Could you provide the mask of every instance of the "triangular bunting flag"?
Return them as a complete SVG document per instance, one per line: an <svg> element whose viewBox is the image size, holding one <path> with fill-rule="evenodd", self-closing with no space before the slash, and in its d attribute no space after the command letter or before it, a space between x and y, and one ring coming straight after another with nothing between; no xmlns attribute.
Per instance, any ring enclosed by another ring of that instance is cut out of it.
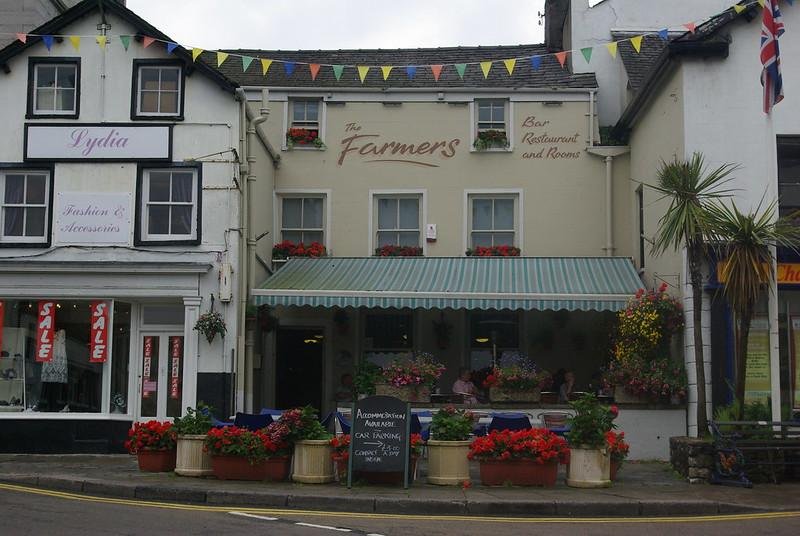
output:
<svg viewBox="0 0 800 536"><path fill-rule="evenodd" d="M101 49L105 49L107 42L107 36L100 35L102 36L96 36L96 42L99 46Z"/></svg>
<svg viewBox="0 0 800 536"><path fill-rule="evenodd" d="M143 47L146 48L150 46L156 39L152 37L147 36L143 36Z"/></svg>
<svg viewBox="0 0 800 536"><path fill-rule="evenodd" d="M370 68L369 66L357 66L358 73L361 83L363 84Z"/></svg>
<svg viewBox="0 0 800 536"><path fill-rule="evenodd" d="M406 68L406 72L407 76L409 79L413 79L415 75L417 70L417 66L407 66Z"/></svg>
<svg viewBox="0 0 800 536"><path fill-rule="evenodd" d="M516 59L504 59L503 62L507 70L509 75L513 75L513 71L516 63Z"/></svg>
<svg viewBox="0 0 800 536"><path fill-rule="evenodd" d="M535 56L531 57L531 66L533 70L537 70L541 67L542 57L540 56Z"/></svg>
<svg viewBox="0 0 800 536"><path fill-rule="evenodd" d="M216 53L217 67L219 68L226 61L229 56L229 54L227 53L218 51Z"/></svg>
<svg viewBox="0 0 800 536"><path fill-rule="evenodd" d="M612 58L616 59L617 55L618 47L618 43L616 42L611 42L606 44L606 47L609 53L612 57Z"/></svg>
<svg viewBox="0 0 800 536"><path fill-rule="evenodd" d="M665 41L669 41L669 32L667 28L663 28L665 29L661 29L658 33L659 38L660 38Z"/></svg>
<svg viewBox="0 0 800 536"><path fill-rule="evenodd" d="M131 36L129 35L120 35L119 37L125 51L127 52L128 49L130 45L131 40Z"/></svg>
<svg viewBox="0 0 800 536"><path fill-rule="evenodd" d="M309 64L309 69L311 76L312 80L315 80L320 70L321 66L320 64Z"/></svg>
<svg viewBox="0 0 800 536"><path fill-rule="evenodd" d="M80 37L78 36L67 36L75 50L78 51L80 46Z"/></svg>
<svg viewBox="0 0 800 536"><path fill-rule="evenodd" d="M44 35L43 37L42 35L42 40L44 43L48 51L50 51L53 45L54 41L54 37L51 35Z"/></svg>
<svg viewBox="0 0 800 536"><path fill-rule="evenodd" d="M335 77L337 81L340 80L341 77L343 73L344 67L343 65L332 65L332 67Z"/></svg>
<svg viewBox="0 0 800 536"><path fill-rule="evenodd" d="M381 66L382 75L384 81L388 79L393 68L392 66Z"/></svg>
<svg viewBox="0 0 800 536"><path fill-rule="evenodd" d="M583 47L585 48L581 48L581 52L587 63L587 64L590 63L593 51L593 47Z"/></svg>
<svg viewBox="0 0 800 536"><path fill-rule="evenodd" d="M465 72L466 68L466 64L465 63L461 63L459 64L455 64L454 66L460 78L463 79Z"/></svg>
<svg viewBox="0 0 800 536"><path fill-rule="evenodd" d="M764 8L765 4L764 0L758 0L758 4L763 8Z"/></svg>
<svg viewBox="0 0 800 536"><path fill-rule="evenodd" d="M284 62L283 64L284 66L284 70L287 77L291 76L295 70L296 66L296 62Z"/></svg>
<svg viewBox="0 0 800 536"><path fill-rule="evenodd" d="M634 49L637 53L640 53L642 44L643 36L638 36L630 38L630 41Z"/></svg>
<svg viewBox="0 0 800 536"><path fill-rule="evenodd" d="M741 14L746 8L746 6L736 4L732 6L737 14Z"/></svg>
<svg viewBox="0 0 800 536"><path fill-rule="evenodd" d="M26 43L27 39L27 34L23 33L16 33L15 35L17 40L21 41L24 45Z"/></svg>
<svg viewBox="0 0 800 536"><path fill-rule="evenodd" d="M557 52L555 55L559 62L562 68L564 68L567 57L569 51L560 51L562 52Z"/></svg>
<svg viewBox="0 0 800 536"><path fill-rule="evenodd" d="M262 67L262 75L266 76L268 70L273 60L267 59L262 59L260 60Z"/></svg>
<svg viewBox="0 0 800 536"><path fill-rule="evenodd" d="M491 68L493 62L491 61L482 61L484 62L480 62L480 66L485 78L487 78Z"/></svg>
<svg viewBox="0 0 800 536"><path fill-rule="evenodd" d="M444 65L438 64L435 65L431 65L430 67L435 80L436 81L438 82Z"/></svg>
<svg viewBox="0 0 800 536"><path fill-rule="evenodd" d="M204 50L196 47L192 49L192 57L193 61L196 61L199 56L201 55Z"/></svg>
<svg viewBox="0 0 800 536"><path fill-rule="evenodd" d="M696 28L696 24L693 22L689 22L682 25L691 33L694 33Z"/></svg>
<svg viewBox="0 0 800 536"><path fill-rule="evenodd" d="M248 56L243 56L241 57L242 63L242 68L243 72L246 72L249 68L250 64L251 65L255 58Z"/></svg>
<svg viewBox="0 0 800 536"><path fill-rule="evenodd" d="M167 53L171 54L179 45L176 43L172 42L168 42L167 41L166 46Z"/></svg>

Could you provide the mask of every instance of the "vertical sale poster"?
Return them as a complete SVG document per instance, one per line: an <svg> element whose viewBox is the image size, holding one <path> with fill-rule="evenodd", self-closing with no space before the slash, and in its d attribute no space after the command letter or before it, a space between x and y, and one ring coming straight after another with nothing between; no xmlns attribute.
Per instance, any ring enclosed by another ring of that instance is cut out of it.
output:
<svg viewBox="0 0 800 536"><path fill-rule="evenodd" d="M143 346L143 363L142 386L142 398L149 398L151 392L155 391L157 383L151 380L153 349L153 336L145 336Z"/></svg>
<svg viewBox="0 0 800 536"><path fill-rule="evenodd" d="M745 403L760 402L766 402L771 394L769 345L769 325L767 317L756 317L752 319L747 348L747 354L745 390Z"/></svg>
<svg viewBox="0 0 800 536"><path fill-rule="evenodd" d="M53 350L55 329L55 314L56 304L52 301L38 301L38 308L37 331L35 361L40 363L51 362L53 358Z"/></svg>
<svg viewBox="0 0 800 536"><path fill-rule="evenodd" d="M106 362L108 358L109 323L109 302L103 301L95 301L90 304L90 316L91 320L90 335L90 357L89 361L92 363L102 363Z"/></svg>
<svg viewBox="0 0 800 536"><path fill-rule="evenodd" d="M180 380L181 366L181 359L183 355L183 337L179 336L173 336L169 338L170 358L170 384L169 395L171 399L178 400L180 399L180 388L181 384Z"/></svg>

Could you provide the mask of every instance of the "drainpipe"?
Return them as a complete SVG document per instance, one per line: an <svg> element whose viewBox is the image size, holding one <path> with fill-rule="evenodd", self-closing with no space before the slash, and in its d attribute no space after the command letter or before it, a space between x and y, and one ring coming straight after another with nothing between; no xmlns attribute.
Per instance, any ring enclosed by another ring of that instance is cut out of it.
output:
<svg viewBox="0 0 800 536"><path fill-rule="evenodd" d="M588 122L588 126L587 147L592 148L594 145L594 127L595 105L595 98L596 90L589 90L589 103Z"/></svg>
<svg viewBox="0 0 800 536"><path fill-rule="evenodd" d="M605 177L605 246L604 249L606 256L613 256L615 250L613 226L613 158L629 152L630 147L614 146L598 146L587 148L587 153L600 157L604 159L606 172Z"/></svg>

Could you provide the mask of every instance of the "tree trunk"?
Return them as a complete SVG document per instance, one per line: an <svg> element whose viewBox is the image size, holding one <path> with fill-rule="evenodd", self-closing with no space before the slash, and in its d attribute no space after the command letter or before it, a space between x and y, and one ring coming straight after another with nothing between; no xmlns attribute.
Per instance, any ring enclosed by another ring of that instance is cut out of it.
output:
<svg viewBox="0 0 800 536"><path fill-rule="evenodd" d="M692 245L687 248L692 291L693 311L693 332L697 389L697 408L696 413L699 438L709 434L706 401L706 387L702 333L702 275L701 264L703 255L699 245Z"/></svg>
<svg viewBox="0 0 800 536"><path fill-rule="evenodd" d="M739 315L738 322L736 354L735 401L738 405L737 414L737 420L744 420L745 391L746 385L747 353L747 349L749 337L749 332L753 314L753 306L749 306Z"/></svg>

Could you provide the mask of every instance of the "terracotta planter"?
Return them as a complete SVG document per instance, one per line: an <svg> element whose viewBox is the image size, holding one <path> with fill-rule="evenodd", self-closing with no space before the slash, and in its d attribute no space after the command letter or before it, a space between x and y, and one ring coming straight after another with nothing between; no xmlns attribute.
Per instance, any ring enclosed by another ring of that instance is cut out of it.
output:
<svg viewBox="0 0 800 536"><path fill-rule="evenodd" d="M621 461L612 459L610 463L610 478L611 482L616 480L617 473L621 467L622 463Z"/></svg>
<svg viewBox="0 0 800 536"><path fill-rule="evenodd" d="M609 452L605 449L599 449L580 447L574 447L570 449L570 463L567 469L567 485L571 487L584 488L602 488L611 486L610 469L611 462Z"/></svg>
<svg viewBox="0 0 800 536"><path fill-rule="evenodd" d="M333 450L328 440L302 440L296 442L294 448L294 469L292 475L292 480L304 483L326 483L334 480L333 461L331 457Z"/></svg>
<svg viewBox="0 0 800 536"><path fill-rule="evenodd" d="M290 474L291 464L291 456L285 456L266 459L264 462L265 480L276 482L280 482L288 480Z"/></svg>
<svg viewBox="0 0 800 536"><path fill-rule="evenodd" d="M423 385L411 385L398 387L388 383L380 383L375 385L376 395L381 396L389 396L397 398L404 401L413 402L419 402L430 403L430 387Z"/></svg>
<svg viewBox="0 0 800 536"><path fill-rule="evenodd" d="M491 387L489 392L490 402L539 402L541 398L541 391L538 387L531 390L509 390L498 387Z"/></svg>
<svg viewBox="0 0 800 536"><path fill-rule="evenodd" d="M427 480L429 484L444 485L460 485L466 480L470 480L468 454L470 449L471 441L445 441L429 440L427 444L428 456L428 473Z"/></svg>
<svg viewBox="0 0 800 536"><path fill-rule="evenodd" d="M146 450L140 451L137 455L138 466L140 471L145 472L167 472L174 471L176 464L176 450Z"/></svg>
<svg viewBox="0 0 800 536"><path fill-rule="evenodd" d="M636 396L629 393L621 386L615 386L614 391L614 401L618 404L646 404L651 403L649 399L645 397Z"/></svg>
<svg viewBox="0 0 800 536"><path fill-rule="evenodd" d="M290 457L274 458L259 461L253 464L245 457L239 456L211 456L211 463L214 476L221 480L242 480L253 481L272 480L276 481L285 480L288 476L290 461Z"/></svg>
<svg viewBox="0 0 800 536"><path fill-rule="evenodd" d="M211 456L203 450L206 435L181 435L177 437L176 462L175 473L184 476L190 476L195 477L212 475L213 473L211 466Z"/></svg>
<svg viewBox="0 0 800 536"><path fill-rule="evenodd" d="M534 460L524 459L512 459L510 460L480 460L480 475L482 484L486 486L500 486L509 484L520 486L533 486L554 487L556 483L558 470L558 463L556 459L541 465Z"/></svg>

